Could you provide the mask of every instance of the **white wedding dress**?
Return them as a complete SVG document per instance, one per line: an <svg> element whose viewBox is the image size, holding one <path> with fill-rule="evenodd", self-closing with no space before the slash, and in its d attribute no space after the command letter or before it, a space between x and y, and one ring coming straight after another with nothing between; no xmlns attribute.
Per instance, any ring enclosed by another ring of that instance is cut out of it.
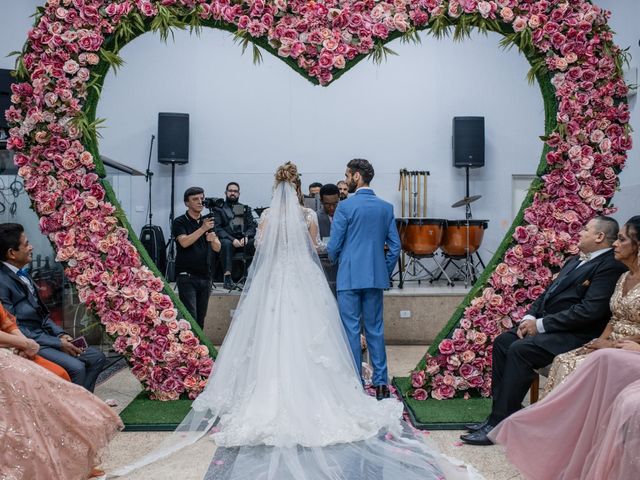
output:
<svg viewBox="0 0 640 480"><path fill-rule="evenodd" d="M299 205L295 189L289 183L279 183L275 189L270 208L261 216L256 241L256 252L244 290L205 391L193 402L192 410L165 445L133 465L114 473L120 475L164 456L200 438L217 422L211 437L220 447L240 447L232 468L226 470L224 480L268 479L273 480L368 479L419 480L445 478L469 478L466 469L454 467L435 451L416 438L402 420L403 406L395 398L379 401L365 393L354 364L335 300L326 281L316 251L319 241L316 213Z"/></svg>

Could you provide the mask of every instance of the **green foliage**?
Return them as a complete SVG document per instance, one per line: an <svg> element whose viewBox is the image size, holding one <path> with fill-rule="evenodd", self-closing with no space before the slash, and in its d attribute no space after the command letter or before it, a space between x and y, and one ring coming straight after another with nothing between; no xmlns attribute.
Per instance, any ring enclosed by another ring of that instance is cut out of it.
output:
<svg viewBox="0 0 640 480"><path fill-rule="evenodd" d="M256 44L252 42L252 38L246 30L239 30L234 33L233 41L241 46L243 56L250 43L252 46L252 54L253 64L257 65L261 64L263 60L262 55Z"/></svg>
<svg viewBox="0 0 640 480"><path fill-rule="evenodd" d="M99 52L100 57L104 61L112 68L113 68L114 72L117 72L118 68L125 64L124 60L114 51L103 48L101 48Z"/></svg>
<svg viewBox="0 0 640 480"><path fill-rule="evenodd" d="M401 43L405 44L412 43L416 45L421 44L422 40L418 31L414 27L410 28L400 37Z"/></svg>
<svg viewBox="0 0 640 480"><path fill-rule="evenodd" d="M171 9L162 5L157 5L158 12L151 22L150 29L155 32L158 32L162 41L166 43L169 33L174 41L174 36L173 29L180 29L182 30L186 28L187 24L177 16L173 14Z"/></svg>
<svg viewBox="0 0 640 480"><path fill-rule="evenodd" d="M120 47L128 43L140 34L145 32L146 28L142 15L138 11L134 10L127 16L122 18L114 30L113 37L115 41L115 51L118 51Z"/></svg>
<svg viewBox="0 0 640 480"><path fill-rule="evenodd" d="M429 24L430 33L437 39L439 40L449 36L450 29L453 24L451 19L445 15L441 15L434 18Z"/></svg>
<svg viewBox="0 0 640 480"><path fill-rule="evenodd" d="M384 61L386 61L389 55L397 55L397 53L388 47L382 42L377 42L374 46L372 50L368 55L368 58L370 58L374 64L379 65Z"/></svg>
<svg viewBox="0 0 640 480"><path fill-rule="evenodd" d="M102 137L97 130L103 128L102 125L105 121L105 119L97 118L90 120L88 116L84 112L80 112L77 116L71 119L71 123L79 129L82 135L83 141L85 144L91 142L96 142L98 137Z"/></svg>

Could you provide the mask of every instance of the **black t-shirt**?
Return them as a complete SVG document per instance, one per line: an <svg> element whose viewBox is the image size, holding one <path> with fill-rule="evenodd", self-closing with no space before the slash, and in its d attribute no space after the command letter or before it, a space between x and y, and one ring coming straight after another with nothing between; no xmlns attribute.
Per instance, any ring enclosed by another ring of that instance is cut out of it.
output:
<svg viewBox="0 0 640 480"><path fill-rule="evenodd" d="M206 234L202 234L190 247L183 248L176 239L177 255L176 253L176 275L185 272L195 276L208 277L209 273L210 256L211 248L206 239ZM195 232L202 224L202 219L195 220L186 213L174 219L172 230L173 230L173 237L177 239L181 235L189 235Z"/></svg>

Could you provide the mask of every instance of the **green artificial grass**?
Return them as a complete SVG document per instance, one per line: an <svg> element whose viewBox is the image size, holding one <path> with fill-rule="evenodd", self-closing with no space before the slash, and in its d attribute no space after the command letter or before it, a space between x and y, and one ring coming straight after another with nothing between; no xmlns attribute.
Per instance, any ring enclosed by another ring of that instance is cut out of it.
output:
<svg viewBox="0 0 640 480"><path fill-rule="evenodd" d="M488 398L476 397L467 400L460 398L441 400L430 399L423 401L418 401L406 396L411 389L410 378L406 377L395 377L393 383L398 391L409 414L411 421L416 428L423 430L453 430L464 429L463 424L484 421L490 412L492 400Z"/></svg>
<svg viewBox="0 0 640 480"><path fill-rule="evenodd" d="M125 427L124 431L173 431L184 418L190 409L192 400L159 401L149 399L148 392L143 391L124 409L120 415Z"/></svg>

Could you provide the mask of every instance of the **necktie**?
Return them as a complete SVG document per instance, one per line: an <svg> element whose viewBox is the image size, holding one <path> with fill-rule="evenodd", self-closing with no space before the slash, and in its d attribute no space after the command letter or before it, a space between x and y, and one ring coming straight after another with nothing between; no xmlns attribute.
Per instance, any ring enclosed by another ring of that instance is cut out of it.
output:
<svg viewBox="0 0 640 480"><path fill-rule="evenodd" d="M35 290L33 285L28 275L28 272L26 268L22 268L24 269L19 269L16 273L27 286L30 292L33 294Z"/></svg>

